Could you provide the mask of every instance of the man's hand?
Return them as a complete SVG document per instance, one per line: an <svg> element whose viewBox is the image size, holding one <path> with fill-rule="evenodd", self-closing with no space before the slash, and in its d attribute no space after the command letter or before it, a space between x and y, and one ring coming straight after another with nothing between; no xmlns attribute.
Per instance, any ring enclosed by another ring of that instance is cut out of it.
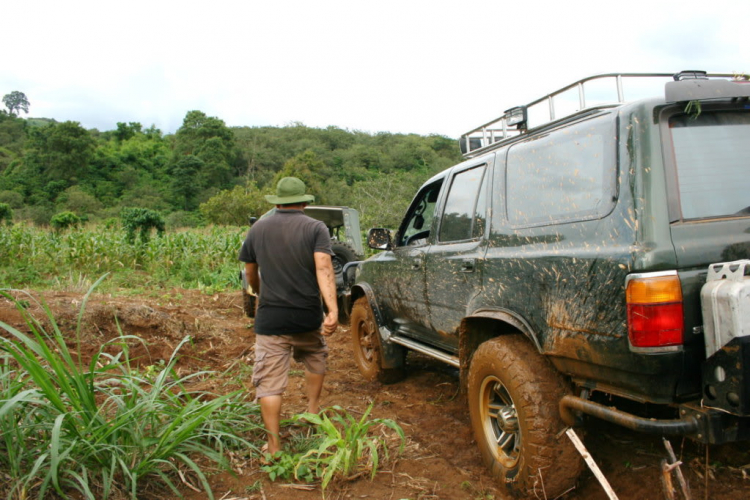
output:
<svg viewBox="0 0 750 500"><path fill-rule="evenodd" d="M324 320L322 330L322 335L329 336L335 332L337 328L338 324L338 311L331 311L326 314Z"/></svg>

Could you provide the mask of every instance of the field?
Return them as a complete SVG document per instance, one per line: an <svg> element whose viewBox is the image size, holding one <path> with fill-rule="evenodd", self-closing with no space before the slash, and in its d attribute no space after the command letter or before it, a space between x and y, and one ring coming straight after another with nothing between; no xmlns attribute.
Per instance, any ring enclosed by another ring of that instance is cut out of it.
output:
<svg viewBox="0 0 750 500"><path fill-rule="evenodd" d="M408 439L404 452L383 464L372 482L366 475L350 481L335 481L326 489L326 498L423 499L498 499L503 497L480 462L471 435L465 400L459 392L457 373L430 359L409 355L410 374L405 381L388 387L363 381L353 365L347 327L340 327L331 341L331 366L324 390L324 406L339 405L358 417L373 403L373 416L394 419L402 426ZM253 360L253 333L250 320L242 315L238 292L204 293L194 290L163 290L158 297L132 297L95 293L89 300L83 319L81 353L88 358L102 343L119 335L115 315L123 332L142 338L148 348L130 353L144 368L165 362L184 336L189 335L194 339L183 348L176 370L181 374L211 369L215 375L198 380L195 384L219 393L242 388L252 395L249 373ZM585 443L620 498L662 498L660 461L667 456L659 439L594 422L586 434ZM750 481L747 476L750 455L745 444L706 448L676 439L671 440L684 464L682 468L689 482L694 498L729 499L746 498L750 490ZM232 465L236 474L209 470L208 479L216 498L253 499L322 498L319 484L309 491L289 481L273 481L261 470L257 455L236 453ZM74 331L84 294L50 290L42 294L63 330ZM289 416L305 409L301 371L298 366L293 373L284 408ZM564 497L570 499L607 498L592 473L585 471L576 489ZM0 300L0 321L23 328L21 316L7 299ZM206 498L195 478L188 475L179 486L184 497L196 500ZM176 498L163 490L149 489L138 493L138 498ZM285 440L293 440L298 429L286 428ZM43 313L32 300L28 309L39 315Z"/></svg>
<svg viewBox="0 0 750 500"><path fill-rule="evenodd" d="M111 357L125 344L134 372L144 384L167 383L173 377L186 382L171 386L166 397L181 403L192 390L212 393L218 400L224 395L237 394L247 402L247 414L234 423L247 441L224 449L233 473L220 470L208 458L191 455L170 476L181 496L194 500L207 498L204 485L209 485L216 499L337 499L360 498L387 499L460 499L487 500L505 498L480 461L471 432L465 396L460 393L457 371L428 358L410 353L408 378L390 387L363 381L353 362L348 328L342 325L330 340L331 358L323 394L323 407L337 406L358 420L373 406L370 418L394 420L403 430L407 439L402 453L398 454L398 438L386 428L378 429L378 436L390 447L387 459L383 452L374 479L370 479L371 466L345 480L336 477L323 492L319 481L272 480L257 451L262 441L250 378L254 361L252 320L243 316L236 283L239 266L235 257L244 232L237 229L212 229L175 233L143 243L128 244L118 231L101 227L59 234L19 226L0 229L0 288L26 289L30 295L15 291L10 294L49 330L54 317L62 342L52 353L70 350L72 363L87 366L105 344ZM661 462L667 455L661 439L593 421L586 428L584 443L620 498L667 498L663 492ZM671 439L694 499L734 499L750 497L750 453L746 443L707 447L679 439ZM284 405L285 416L290 418L306 408L302 367L294 365ZM563 497L572 500L608 498L592 473L586 469L576 488ZM25 334L31 329L11 299L0 297L0 322ZM158 481L142 481L132 495L140 499L180 498ZM286 425L282 432L286 449L302 447L313 430L308 426ZM7 495L13 473L0 456L0 497ZM0 390L8 389L12 364L6 359L0 366ZM14 429L0 427L0 452L10 452L7 437ZM88 299L86 293L98 276L109 273ZM176 348L180 348L172 371L164 370ZM0 396L0 426L7 413ZM109 498L127 498L126 492L117 490ZM206 479L202 485L201 477L189 464L194 462ZM0 337L11 338L6 328L0 328ZM64 455L65 451L50 447L50 453ZM129 336L127 341L117 342L122 335ZM32 493L41 485L30 484ZM168 418L160 424L172 425Z"/></svg>

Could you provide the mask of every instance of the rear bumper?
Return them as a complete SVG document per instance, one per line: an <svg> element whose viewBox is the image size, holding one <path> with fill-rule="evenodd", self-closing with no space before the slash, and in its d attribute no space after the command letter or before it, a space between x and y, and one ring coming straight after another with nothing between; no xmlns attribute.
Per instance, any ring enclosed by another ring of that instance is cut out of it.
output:
<svg viewBox="0 0 750 500"><path fill-rule="evenodd" d="M654 419L641 417L610 407L568 394L560 402L560 409L563 420L570 425L576 425L579 414L584 414L604 420L636 431L668 436L684 436L703 443L716 444L746 440L750 439L750 417L741 417L713 408L703 407L699 404L688 403L678 406L680 418L674 419Z"/></svg>

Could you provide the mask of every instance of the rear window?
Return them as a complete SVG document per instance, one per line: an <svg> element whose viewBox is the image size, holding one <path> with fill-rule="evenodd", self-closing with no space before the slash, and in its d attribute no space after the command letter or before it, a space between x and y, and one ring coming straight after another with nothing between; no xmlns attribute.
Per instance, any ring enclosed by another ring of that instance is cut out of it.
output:
<svg viewBox="0 0 750 500"><path fill-rule="evenodd" d="M617 171L614 155L615 151L615 133L613 119L608 115L579 123L553 132L548 135L511 147L508 154L506 174L507 217L514 226L519 227L599 218L611 211L615 198L615 182Z"/></svg>
<svg viewBox="0 0 750 500"><path fill-rule="evenodd" d="M682 219L691 219L750 215L750 120L750 112L721 112L702 112L696 117L683 115L673 116L669 121L675 153Z"/></svg>

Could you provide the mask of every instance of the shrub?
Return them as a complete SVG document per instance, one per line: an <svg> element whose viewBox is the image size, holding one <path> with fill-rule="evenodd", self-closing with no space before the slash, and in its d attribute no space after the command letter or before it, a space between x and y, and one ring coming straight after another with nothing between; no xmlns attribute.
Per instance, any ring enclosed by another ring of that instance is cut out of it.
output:
<svg viewBox="0 0 750 500"><path fill-rule="evenodd" d="M81 218L72 212L67 211L61 212L55 215L51 218L50 223L54 229L59 231L73 227L77 227L81 222Z"/></svg>
<svg viewBox="0 0 750 500"><path fill-rule="evenodd" d="M121 213L122 224L126 232L126 238L128 242L134 243L136 231L140 233L140 241L145 243L149 242L151 230L156 229L158 235L163 236L165 229L165 222L162 216L157 212L143 208L124 208Z"/></svg>

